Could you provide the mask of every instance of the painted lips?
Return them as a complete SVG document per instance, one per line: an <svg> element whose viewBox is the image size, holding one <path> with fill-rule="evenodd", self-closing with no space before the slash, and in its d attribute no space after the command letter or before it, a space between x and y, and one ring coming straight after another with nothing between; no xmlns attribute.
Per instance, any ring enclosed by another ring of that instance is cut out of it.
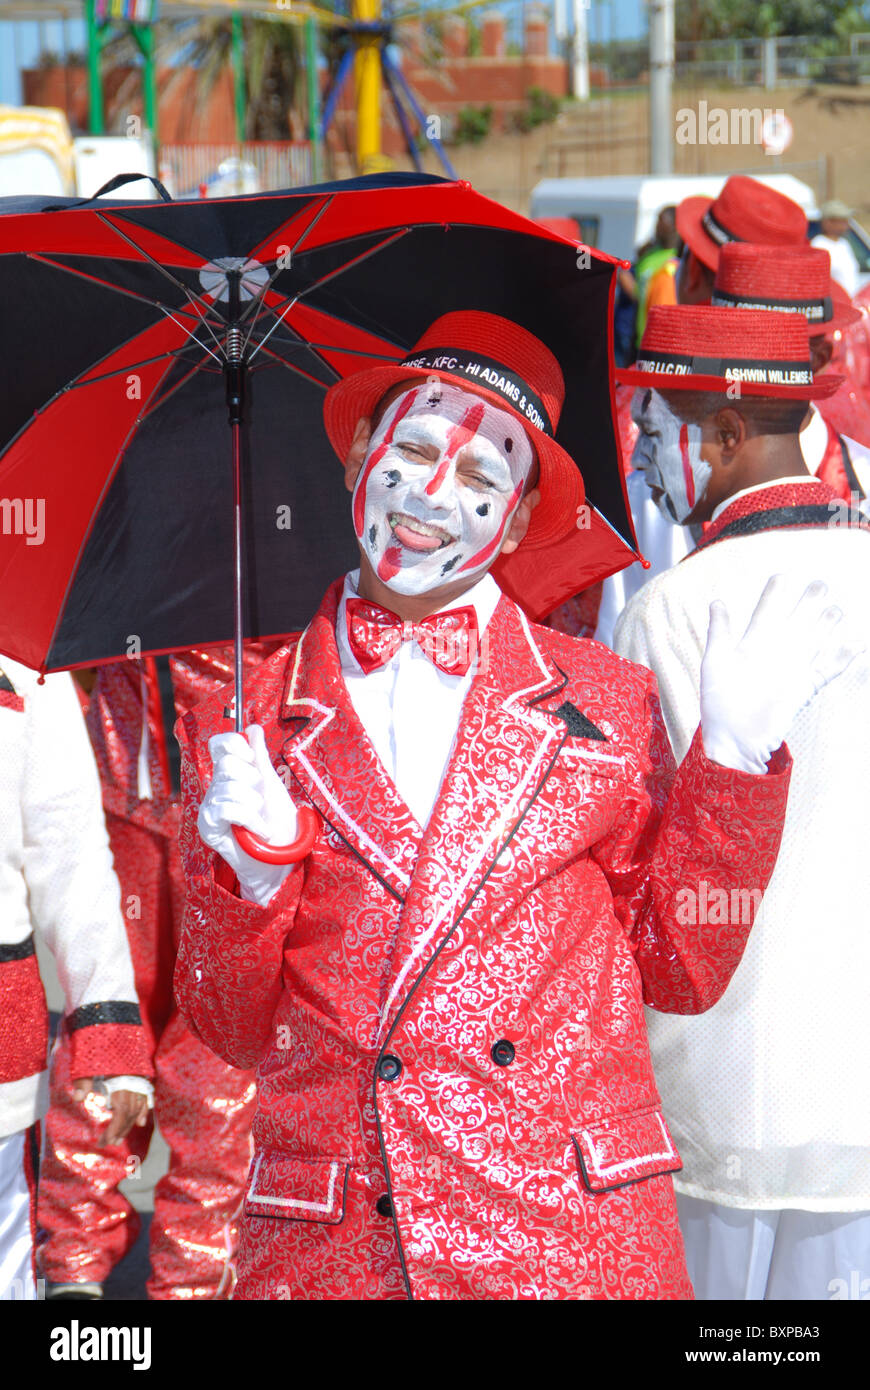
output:
<svg viewBox="0 0 870 1390"><path fill-rule="evenodd" d="M455 539L443 529L423 522L407 513L390 513L389 522L395 539L408 549L420 552L433 552L451 543Z"/></svg>

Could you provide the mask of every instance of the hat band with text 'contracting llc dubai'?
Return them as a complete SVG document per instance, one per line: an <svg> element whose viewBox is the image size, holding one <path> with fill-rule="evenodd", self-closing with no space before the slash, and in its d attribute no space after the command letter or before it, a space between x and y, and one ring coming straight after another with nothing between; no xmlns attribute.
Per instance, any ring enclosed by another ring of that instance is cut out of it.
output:
<svg viewBox="0 0 870 1390"><path fill-rule="evenodd" d="M656 306L652 307L636 361L629 369L617 369L617 377L626 384L659 389L720 392L738 398L742 394L800 400L819 399L832 395L842 383L843 377L825 374L815 379L812 372L808 322L803 315L742 308L726 310L708 305L687 306Z"/></svg>
<svg viewBox="0 0 870 1390"><path fill-rule="evenodd" d="M722 248L711 299L713 307L762 309L774 312L803 314L809 323L811 336L834 333L859 320L862 314L849 303L847 294L831 279L830 255L826 249L806 245L798 247L773 247L742 243L730 243Z"/></svg>

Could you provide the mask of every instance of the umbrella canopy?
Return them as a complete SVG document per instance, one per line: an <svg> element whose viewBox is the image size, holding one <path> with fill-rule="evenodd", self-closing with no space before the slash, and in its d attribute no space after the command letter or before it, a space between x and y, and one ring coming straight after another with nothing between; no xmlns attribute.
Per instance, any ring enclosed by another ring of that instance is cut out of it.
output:
<svg viewBox="0 0 870 1390"><path fill-rule="evenodd" d="M571 591L635 559L612 420L609 327L614 263L596 252L581 258L574 245L475 193L467 183L420 175L386 175L226 200L76 205L70 200L0 199L0 280L9 388L0 403L0 651L33 667L51 670L226 640L233 635L233 539L232 476L225 396L225 359L234 299L248 372L243 478L244 635L264 638L305 626L329 581L358 562L347 493L323 427L322 398L333 381L364 367L400 360L436 317L453 309L481 309L512 319L543 339L562 365L568 392L556 438L580 465L594 514L578 538ZM529 577L547 563L538 552Z"/></svg>

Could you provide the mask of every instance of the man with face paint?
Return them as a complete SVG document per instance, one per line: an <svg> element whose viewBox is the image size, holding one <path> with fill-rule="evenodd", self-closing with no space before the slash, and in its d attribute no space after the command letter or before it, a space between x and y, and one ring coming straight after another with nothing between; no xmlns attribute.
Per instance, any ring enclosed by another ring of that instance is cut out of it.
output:
<svg viewBox="0 0 870 1390"><path fill-rule="evenodd" d="M726 892L770 876L785 810L789 759L776 730L781 707L749 743L742 732L754 706L743 646L725 641L712 656L711 722L675 771L650 674L602 648L532 625L496 584L520 546L544 549L572 529L584 491L578 470L554 439L565 388L559 366L541 340L494 315L463 311L438 319L403 362L360 371L330 388L324 424L346 471L361 566L334 584L300 640L264 662L248 688L244 737L230 732L226 696L201 703L180 725L186 800L181 842L190 892L175 981L180 1005L205 1042L232 1064L259 1067L255 1154L246 1197L236 1296L246 1299L690 1298L669 1176L680 1164L660 1111L644 1036L642 1002L683 1013L707 1008L724 990L750 930L681 926L675 913L679 886L704 878ZM240 849L234 823L281 844L297 834L297 808L315 809L321 830L302 864L262 864ZM788 658L821 684L834 668L815 640ZM736 684L745 693L737 723L726 718Z"/></svg>
<svg viewBox="0 0 870 1390"><path fill-rule="evenodd" d="M783 844L747 949L724 998L696 1021L649 1014L648 1025L656 1076L684 1165L675 1182L690 1275L698 1298L801 1300L843 1297L844 1271L866 1269L870 1232L870 1028L865 986L870 960L863 901L870 822L867 798L870 752L864 717L870 692L870 666L864 654L796 716L787 736L795 761ZM811 372L808 323L803 315L735 308L685 308L652 318L634 381L640 430L637 465L661 509L674 523L709 522L696 550L673 569L654 578L631 600L616 628L615 650L649 667L656 675L675 756L686 752L710 691L704 648L711 600L725 600L735 629L745 622L768 575L778 576L767 601L778 621L769 634L771 664L781 661L783 641L799 621L794 602L810 576L823 580L844 610L857 647L870 645L870 524L806 468L799 431L808 402L836 391L839 379ZM734 924L743 907L709 894L686 902L686 916Z"/></svg>

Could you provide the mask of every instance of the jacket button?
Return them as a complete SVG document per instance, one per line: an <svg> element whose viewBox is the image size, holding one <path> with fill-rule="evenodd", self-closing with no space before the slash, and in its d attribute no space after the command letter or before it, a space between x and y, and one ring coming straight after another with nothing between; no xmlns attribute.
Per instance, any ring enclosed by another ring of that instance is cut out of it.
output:
<svg viewBox="0 0 870 1390"><path fill-rule="evenodd" d="M379 1079L386 1081L393 1081L398 1077L402 1069L402 1064L399 1058L392 1054L385 1054L378 1063L377 1072Z"/></svg>
<svg viewBox="0 0 870 1390"><path fill-rule="evenodd" d="M514 1061L516 1053L514 1045L508 1039L500 1039L494 1043L491 1049L491 1055L494 1062L498 1065L503 1067L509 1065Z"/></svg>
<svg viewBox="0 0 870 1390"><path fill-rule="evenodd" d="M391 1200L388 1194L383 1194L378 1199L376 1203L376 1210L380 1216L388 1219L393 1216L393 1208Z"/></svg>

